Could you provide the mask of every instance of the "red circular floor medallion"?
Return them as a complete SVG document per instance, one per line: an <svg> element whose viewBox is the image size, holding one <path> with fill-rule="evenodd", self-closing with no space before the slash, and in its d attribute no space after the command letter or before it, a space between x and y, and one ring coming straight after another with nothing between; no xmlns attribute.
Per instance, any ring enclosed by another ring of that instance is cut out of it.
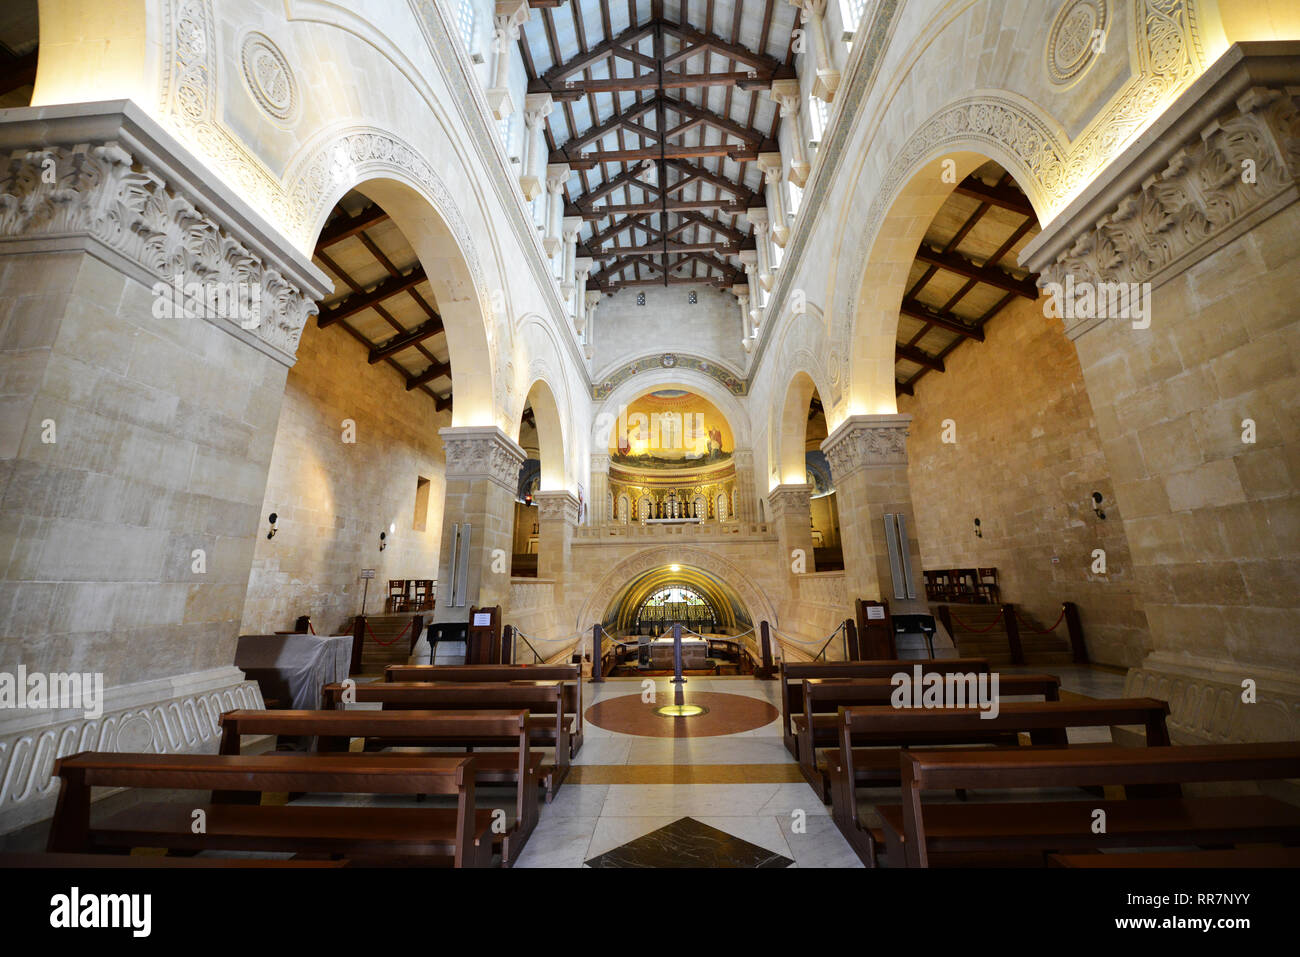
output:
<svg viewBox="0 0 1300 957"><path fill-rule="evenodd" d="M652 702L644 701L639 694L610 698L594 704L585 711L585 720L602 729L632 735L658 737L697 737L726 735L757 729L778 719L779 710L766 701L742 695L685 691L680 696L671 691L661 691ZM693 706L704 709L703 713L687 717L664 716L656 710L676 705Z"/></svg>

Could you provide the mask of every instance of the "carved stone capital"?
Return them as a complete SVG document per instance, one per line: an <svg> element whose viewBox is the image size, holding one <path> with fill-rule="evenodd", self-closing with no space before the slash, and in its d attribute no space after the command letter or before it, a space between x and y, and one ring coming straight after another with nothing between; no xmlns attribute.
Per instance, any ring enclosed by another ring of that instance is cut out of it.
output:
<svg viewBox="0 0 1300 957"><path fill-rule="evenodd" d="M447 479L486 479L513 493L518 483L519 469L526 457L522 448L497 426L471 426L467 427L449 427L438 430L444 445Z"/></svg>
<svg viewBox="0 0 1300 957"><path fill-rule="evenodd" d="M907 466L906 439L912 416L904 414L892 415L856 415L848 417L821 444L830 465L833 479L839 483L846 477L863 468Z"/></svg>
<svg viewBox="0 0 1300 957"><path fill-rule="evenodd" d="M1300 78L1298 56L1279 57L1278 46L1300 53L1300 44L1235 45L1223 57L1229 64L1200 78L1177 99L1155 125L1107 168L1106 177L1093 183L1025 249L1021 264L1040 274L1039 285L1054 295L1049 308L1059 313L1071 338L1079 337L1109 318L1101 308L1082 315L1067 307L1062 293L1067 283L1105 297L1120 284L1149 283L1155 289L1300 197L1300 97L1295 90Z"/></svg>
<svg viewBox="0 0 1300 957"><path fill-rule="evenodd" d="M752 450L746 449L736 449L733 453L733 461L735 470L738 474L744 471L752 472L754 465L754 454Z"/></svg>
<svg viewBox="0 0 1300 957"><path fill-rule="evenodd" d="M783 484L775 487L768 494L768 502L774 521L791 520L807 520L811 514L811 498L814 487L808 484Z"/></svg>
<svg viewBox="0 0 1300 957"><path fill-rule="evenodd" d="M603 473L608 474L610 467L611 455L603 453L593 453L590 458L590 467L593 475Z"/></svg>
<svg viewBox="0 0 1300 957"><path fill-rule="evenodd" d="M49 249L52 242L64 249L94 243L128 274L154 289L158 313L182 322L206 321L290 366L306 321L318 312L316 301L328 289L322 273L283 250L284 240L259 227L250 211L240 211L234 199L180 174L199 165L150 122L128 113L27 123L29 111L13 110L13 124L0 139L0 148L9 154L0 158L0 244ZM16 141L35 133L45 145L23 148ZM85 137L87 124L114 134L112 138Z"/></svg>
<svg viewBox="0 0 1300 957"><path fill-rule="evenodd" d="M540 491L533 493L533 502L537 505L539 512L539 521L562 521L570 525L577 525L580 505L576 495L566 489L557 491Z"/></svg>

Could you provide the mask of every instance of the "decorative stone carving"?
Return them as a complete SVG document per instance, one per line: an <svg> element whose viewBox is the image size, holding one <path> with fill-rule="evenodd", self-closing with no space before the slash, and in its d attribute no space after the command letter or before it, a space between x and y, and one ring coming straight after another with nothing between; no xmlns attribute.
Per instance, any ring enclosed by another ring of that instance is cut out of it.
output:
<svg viewBox="0 0 1300 957"><path fill-rule="evenodd" d="M312 298L275 269L268 266L218 222L167 186L160 176L140 163L115 141L69 147L52 147L14 153L0 169L0 240L86 233L172 286L179 275L182 286L195 283L249 291L260 306L258 314L241 321L237 315L218 315L192 301L185 305L214 324L255 336L291 363L305 322L319 310Z"/></svg>
<svg viewBox="0 0 1300 957"><path fill-rule="evenodd" d="M446 462L447 479L487 479L514 493L520 468L526 456L522 448L496 426L442 428L439 433L443 440Z"/></svg>
<svg viewBox="0 0 1300 957"><path fill-rule="evenodd" d="M1230 229L1281 198L1295 193L1300 173L1300 96L1282 90L1253 88L1237 99L1235 109L1206 126L1197 137L1171 149L1167 167L1149 178L1099 220L1083 223L1069 250L1050 264L1041 264L1040 286L1063 284L1068 274L1077 283L1161 283L1219 247ZM1075 338L1106 320L1085 318L1067 322L1066 333ZM1244 164L1248 164L1254 181L1247 181Z"/></svg>
<svg viewBox="0 0 1300 957"><path fill-rule="evenodd" d="M820 446L826 454L834 479L838 485L848 476L862 468L907 466L906 441L911 420L911 415L856 415L844 420Z"/></svg>
<svg viewBox="0 0 1300 957"><path fill-rule="evenodd" d="M620 385L638 373L658 368L677 368L699 372L719 381L732 395L747 395L748 383L738 373L715 362L701 357L679 353L671 354L671 364L664 363L665 356L660 355L643 357L620 367L601 381L594 383L592 387L592 398L598 400L606 398Z"/></svg>
<svg viewBox="0 0 1300 957"><path fill-rule="evenodd" d="M1070 86L1087 71L1100 53L1099 39L1104 41L1109 15L1107 0L1067 0L1058 11L1050 30L1045 52L1047 72L1053 84L1060 86Z"/></svg>
<svg viewBox="0 0 1300 957"><path fill-rule="evenodd" d="M253 30L242 40L240 60L243 80L248 90L261 109L276 120L287 122L296 118L299 100L296 80L286 58L270 38Z"/></svg>
<svg viewBox="0 0 1300 957"><path fill-rule="evenodd" d="M259 709L264 706L258 684L241 680L242 674L232 668L222 687L201 687L153 701L119 708L108 707L97 719L79 716L74 719L20 729L0 735L0 832L10 831L50 814L58 788L58 779L51 777L55 759L84 750L115 752L183 753L215 750L220 735L217 720L221 713L236 709ZM172 680L202 682L207 676Z"/></svg>
<svg viewBox="0 0 1300 957"><path fill-rule="evenodd" d="M579 518L579 501L573 493L566 490L558 491L539 491L533 494L533 502L537 505L539 512L539 521L563 521L570 525L576 525Z"/></svg>
<svg viewBox="0 0 1300 957"><path fill-rule="evenodd" d="M811 498L813 486L805 484L781 484L770 490L767 497L774 522L780 522L784 517L805 518L811 514Z"/></svg>

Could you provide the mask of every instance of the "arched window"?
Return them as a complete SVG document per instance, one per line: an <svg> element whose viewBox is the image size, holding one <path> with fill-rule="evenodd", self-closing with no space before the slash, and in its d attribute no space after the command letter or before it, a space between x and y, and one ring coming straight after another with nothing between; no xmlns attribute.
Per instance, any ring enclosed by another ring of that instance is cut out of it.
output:
<svg viewBox="0 0 1300 957"><path fill-rule="evenodd" d="M678 623L697 632L704 627L715 627L719 622L717 612L707 598L691 587L684 585L672 585L660 589L645 599L637 610L634 621L635 626L648 625L656 629L667 628Z"/></svg>
<svg viewBox="0 0 1300 957"><path fill-rule="evenodd" d="M456 10L456 27L467 51L473 53L475 49L474 36L476 21L476 14L472 0L459 0Z"/></svg>

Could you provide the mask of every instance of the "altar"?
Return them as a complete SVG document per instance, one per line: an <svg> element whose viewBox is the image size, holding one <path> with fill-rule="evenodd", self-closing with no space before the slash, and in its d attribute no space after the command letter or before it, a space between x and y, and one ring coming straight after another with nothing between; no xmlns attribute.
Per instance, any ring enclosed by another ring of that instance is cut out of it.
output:
<svg viewBox="0 0 1300 957"><path fill-rule="evenodd" d="M700 639L683 637L681 641L682 651L682 669L704 669L708 667L707 660L708 647L706 641ZM659 670L670 670L674 667L673 656L673 639L669 637L661 637L649 642L650 667Z"/></svg>

